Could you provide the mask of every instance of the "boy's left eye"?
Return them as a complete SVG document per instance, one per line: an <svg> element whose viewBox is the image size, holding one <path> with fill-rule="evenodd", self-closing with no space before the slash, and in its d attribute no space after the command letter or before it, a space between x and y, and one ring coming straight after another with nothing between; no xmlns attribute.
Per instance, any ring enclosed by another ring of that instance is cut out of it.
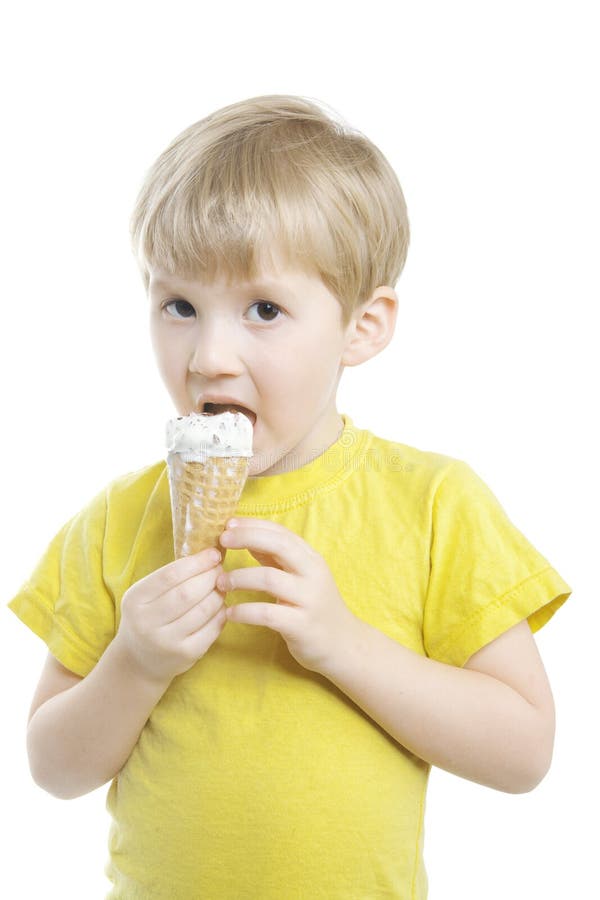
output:
<svg viewBox="0 0 600 900"><path fill-rule="evenodd" d="M277 305L267 301L256 301L250 308L251 310L256 308L259 317L258 321L266 322L269 321L273 321L278 317L281 312L280 308Z"/></svg>

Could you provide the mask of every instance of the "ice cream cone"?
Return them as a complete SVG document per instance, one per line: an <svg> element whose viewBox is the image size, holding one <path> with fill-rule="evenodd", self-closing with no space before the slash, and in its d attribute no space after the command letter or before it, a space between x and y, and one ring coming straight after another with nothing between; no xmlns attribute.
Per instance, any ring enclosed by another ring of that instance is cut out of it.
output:
<svg viewBox="0 0 600 900"><path fill-rule="evenodd" d="M184 461L181 454L175 453L168 456L173 522L173 534L175 558L190 555L212 546L218 547L220 534L224 531L227 521L235 512L247 477L248 459L244 457L209 457L206 462Z"/></svg>
<svg viewBox="0 0 600 900"><path fill-rule="evenodd" d="M171 501L175 558L190 555L212 546L219 547L219 538L228 520L235 512L246 481L252 449L252 423L243 413L229 411L216 415L196 414L172 420L167 424L167 443L169 451L167 458Z"/></svg>

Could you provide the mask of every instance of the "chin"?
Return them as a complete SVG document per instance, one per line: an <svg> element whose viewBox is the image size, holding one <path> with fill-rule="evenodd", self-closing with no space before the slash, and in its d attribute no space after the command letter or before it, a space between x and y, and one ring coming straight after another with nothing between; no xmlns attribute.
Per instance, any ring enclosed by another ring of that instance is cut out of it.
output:
<svg viewBox="0 0 600 900"><path fill-rule="evenodd" d="M271 467L267 461L261 460L260 456L255 456L250 459L248 471L248 477L254 477L266 474L269 468Z"/></svg>

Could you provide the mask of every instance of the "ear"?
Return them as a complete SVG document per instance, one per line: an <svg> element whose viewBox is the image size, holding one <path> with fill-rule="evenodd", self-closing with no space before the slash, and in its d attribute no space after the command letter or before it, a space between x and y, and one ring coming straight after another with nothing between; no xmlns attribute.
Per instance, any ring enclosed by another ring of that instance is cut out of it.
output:
<svg viewBox="0 0 600 900"><path fill-rule="evenodd" d="M394 334L398 305L398 299L395 291L390 286L381 286L376 288L371 297L355 310L347 327L345 347L341 360L342 365L350 366L358 365L370 359L380 352L387 346Z"/></svg>

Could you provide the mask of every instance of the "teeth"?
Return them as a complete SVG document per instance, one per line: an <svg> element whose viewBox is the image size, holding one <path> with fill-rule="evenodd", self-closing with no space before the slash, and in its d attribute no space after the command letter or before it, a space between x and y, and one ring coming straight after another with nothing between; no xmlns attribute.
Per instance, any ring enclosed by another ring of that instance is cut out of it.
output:
<svg viewBox="0 0 600 900"><path fill-rule="evenodd" d="M215 415L223 413L228 411L241 413L247 416L253 424L256 422L256 414L240 405L232 404L221 404L206 402L205 401L203 409L204 414Z"/></svg>
<svg viewBox="0 0 600 900"><path fill-rule="evenodd" d="M216 404L207 402L204 406L204 411L209 414L219 414L227 411L234 412L245 412L246 410L240 406L232 404Z"/></svg>

